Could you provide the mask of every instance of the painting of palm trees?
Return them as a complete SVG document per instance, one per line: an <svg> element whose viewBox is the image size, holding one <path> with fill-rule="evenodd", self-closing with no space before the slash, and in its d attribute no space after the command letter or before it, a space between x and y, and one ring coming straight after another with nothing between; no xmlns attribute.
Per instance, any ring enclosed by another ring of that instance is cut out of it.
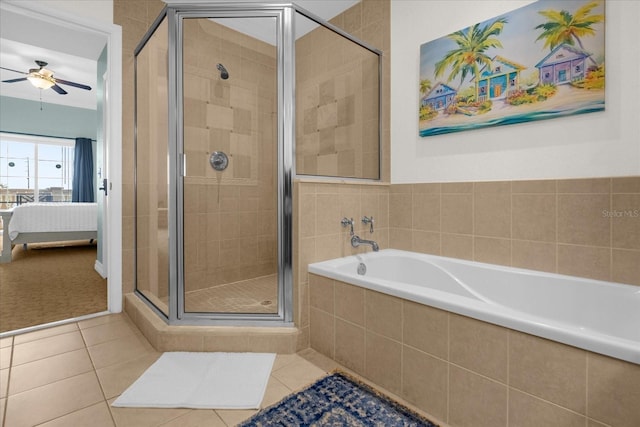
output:
<svg viewBox="0 0 640 427"><path fill-rule="evenodd" d="M419 135L424 137L462 131L602 111L605 103L605 0L540 0L532 4L486 21L473 25L422 45L420 49L419 114Z"/></svg>

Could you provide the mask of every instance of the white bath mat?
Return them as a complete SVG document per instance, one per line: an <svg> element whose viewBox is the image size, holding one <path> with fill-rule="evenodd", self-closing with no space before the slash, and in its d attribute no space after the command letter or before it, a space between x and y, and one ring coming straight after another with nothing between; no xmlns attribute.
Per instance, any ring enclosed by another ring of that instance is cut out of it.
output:
<svg viewBox="0 0 640 427"><path fill-rule="evenodd" d="M223 409L258 409L262 400L275 358L273 353L216 353L194 352L167 352L162 355L151 367L113 402L111 406L122 407Z"/></svg>

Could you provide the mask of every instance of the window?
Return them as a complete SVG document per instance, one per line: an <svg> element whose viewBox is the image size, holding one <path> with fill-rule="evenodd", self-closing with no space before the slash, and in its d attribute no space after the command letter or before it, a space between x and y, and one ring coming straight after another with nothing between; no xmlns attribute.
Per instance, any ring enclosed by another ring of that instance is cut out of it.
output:
<svg viewBox="0 0 640 427"><path fill-rule="evenodd" d="M74 140L67 139L36 137L10 134L0 134L0 209L6 209L19 204L37 201L49 201L62 202L71 200L73 174Z"/></svg>

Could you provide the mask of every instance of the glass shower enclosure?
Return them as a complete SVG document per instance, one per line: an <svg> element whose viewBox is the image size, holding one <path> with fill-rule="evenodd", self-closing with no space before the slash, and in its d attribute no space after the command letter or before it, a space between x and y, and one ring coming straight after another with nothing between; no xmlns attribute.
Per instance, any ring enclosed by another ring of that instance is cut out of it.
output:
<svg viewBox="0 0 640 427"><path fill-rule="evenodd" d="M167 6L135 51L135 292L170 324L221 325L292 325L294 309L292 266L292 181L294 173L294 135L304 139L304 163L312 175L318 172L318 164L313 164L314 149L319 160L327 156L330 144L335 163L353 175L360 171L364 178L379 178L379 166L363 165L363 158L379 157L379 91L380 53L309 13L291 5L199 3ZM357 67L342 67L336 83L323 71L295 61L295 46L311 33L325 30L344 44L343 55L353 56L353 49L362 50ZM309 109L317 108L314 128L305 127L304 113L296 120L295 109ZM342 94L327 98L327 83L338 84ZM362 90L366 83L378 91L375 95ZM332 143L328 143L326 128L333 128ZM296 84L303 89L299 98L294 97ZM362 107L365 98L373 105ZM364 141L367 135L376 142Z"/></svg>

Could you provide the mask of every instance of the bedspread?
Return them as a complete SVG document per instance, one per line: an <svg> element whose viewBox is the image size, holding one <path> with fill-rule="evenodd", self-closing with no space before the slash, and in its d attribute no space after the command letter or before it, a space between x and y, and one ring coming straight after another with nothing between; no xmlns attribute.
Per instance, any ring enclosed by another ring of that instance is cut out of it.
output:
<svg viewBox="0 0 640 427"><path fill-rule="evenodd" d="M15 240L19 233L36 232L93 231L97 230L97 203L63 203L50 202L46 203L29 203L15 207L13 213L9 226L9 236L11 240Z"/></svg>

